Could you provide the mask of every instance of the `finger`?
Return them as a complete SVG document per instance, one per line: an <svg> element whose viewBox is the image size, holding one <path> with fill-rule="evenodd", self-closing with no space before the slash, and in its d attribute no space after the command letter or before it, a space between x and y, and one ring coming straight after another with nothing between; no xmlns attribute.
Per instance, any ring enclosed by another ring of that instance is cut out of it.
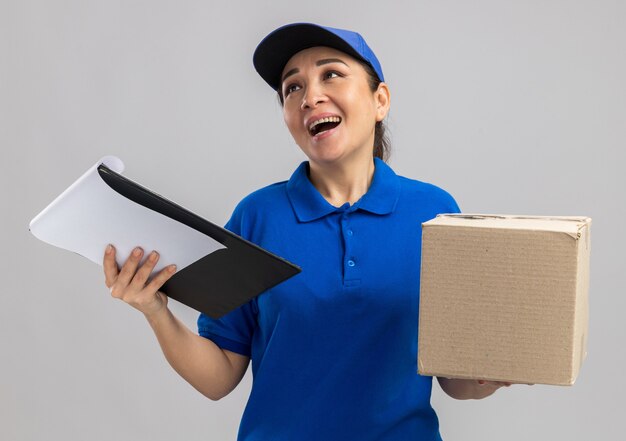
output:
<svg viewBox="0 0 626 441"><path fill-rule="evenodd" d="M140 261L143 255L143 250L139 247L135 247L131 253L131 254L122 267L122 268L115 283L126 287L134 276Z"/></svg>
<svg viewBox="0 0 626 441"><path fill-rule="evenodd" d="M161 270L150 282L146 287L149 291L158 291L167 280L176 272L176 265L169 265Z"/></svg>
<svg viewBox="0 0 626 441"><path fill-rule="evenodd" d="M131 282L131 284L140 289L142 289L146 283L155 266L158 261L160 256L156 251L152 251L148 256L145 262L137 271Z"/></svg>
<svg viewBox="0 0 626 441"><path fill-rule="evenodd" d="M117 278L119 271L115 258L116 251L112 244L108 244L105 250L103 261L103 267L105 278L105 285L110 288L115 282Z"/></svg>

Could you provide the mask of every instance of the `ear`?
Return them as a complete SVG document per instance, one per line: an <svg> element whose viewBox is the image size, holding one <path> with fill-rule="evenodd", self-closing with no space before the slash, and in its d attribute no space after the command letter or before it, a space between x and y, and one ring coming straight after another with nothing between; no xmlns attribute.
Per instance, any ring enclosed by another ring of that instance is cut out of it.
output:
<svg viewBox="0 0 626 441"><path fill-rule="evenodd" d="M389 110L390 106L390 92L388 87L385 82L381 82L378 86L377 90L374 94L376 105L376 121L379 122L383 120L386 116Z"/></svg>

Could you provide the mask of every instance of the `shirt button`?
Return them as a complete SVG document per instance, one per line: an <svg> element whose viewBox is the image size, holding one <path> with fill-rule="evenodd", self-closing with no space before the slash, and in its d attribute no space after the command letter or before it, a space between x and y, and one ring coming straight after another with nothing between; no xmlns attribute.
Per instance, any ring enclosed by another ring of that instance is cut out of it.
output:
<svg viewBox="0 0 626 441"><path fill-rule="evenodd" d="M353 267L355 266L355 262L352 260L348 260L347 264L349 265L347 266Z"/></svg>
<svg viewBox="0 0 626 441"><path fill-rule="evenodd" d="M347 231L348 236L353 236L353 230L350 229L348 230Z"/></svg>

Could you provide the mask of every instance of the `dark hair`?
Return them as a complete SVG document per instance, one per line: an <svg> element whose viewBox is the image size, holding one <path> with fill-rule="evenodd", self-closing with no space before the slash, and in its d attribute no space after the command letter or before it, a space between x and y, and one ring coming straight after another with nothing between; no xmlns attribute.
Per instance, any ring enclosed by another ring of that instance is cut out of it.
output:
<svg viewBox="0 0 626 441"><path fill-rule="evenodd" d="M387 129L384 120L376 122L375 127L375 132L373 156L378 158L386 162L388 160L391 153L391 144L388 136L386 132ZM368 75L368 83L372 92L375 92L381 82L377 75L369 64L362 62L360 62Z"/></svg>
<svg viewBox="0 0 626 441"><path fill-rule="evenodd" d="M387 132L387 128L383 120L376 122L375 126L374 141L373 156L378 158L386 162L389 158L391 154L391 144ZM376 91L381 81L370 65L360 60L357 60L363 67L368 75L368 83L372 93ZM284 103L284 100L281 87L278 90L278 97L281 107Z"/></svg>

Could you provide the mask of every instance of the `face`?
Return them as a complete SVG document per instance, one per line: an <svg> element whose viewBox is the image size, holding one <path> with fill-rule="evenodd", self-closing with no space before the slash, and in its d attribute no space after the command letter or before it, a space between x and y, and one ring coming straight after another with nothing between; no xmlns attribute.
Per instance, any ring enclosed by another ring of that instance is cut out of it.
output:
<svg viewBox="0 0 626 441"><path fill-rule="evenodd" d="M288 62L282 72L282 90L284 119L289 130L294 139L312 163L320 165L357 160L372 160L375 122L384 120L389 108L389 93L385 84L381 83L376 91L372 92L368 83L368 75L362 65L354 58L340 51L325 47L314 47L296 53Z"/></svg>

